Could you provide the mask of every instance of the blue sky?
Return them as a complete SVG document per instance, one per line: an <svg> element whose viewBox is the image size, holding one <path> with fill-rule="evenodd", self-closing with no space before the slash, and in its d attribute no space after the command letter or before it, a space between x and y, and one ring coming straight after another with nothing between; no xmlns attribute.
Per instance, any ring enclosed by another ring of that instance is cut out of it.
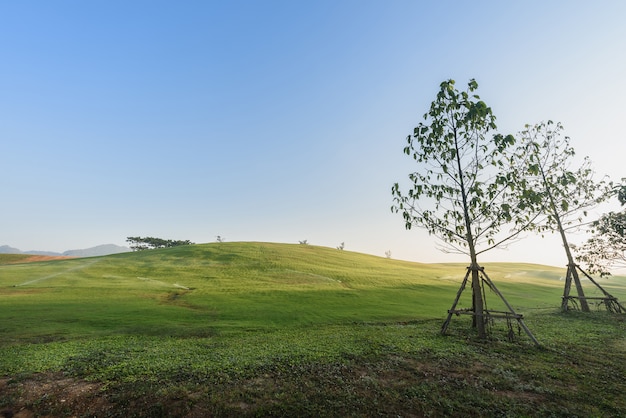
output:
<svg viewBox="0 0 626 418"><path fill-rule="evenodd" d="M440 81L451 78L462 86L471 78L478 80L480 97L494 109L500 131L515 133L528 124L550 119L562 122L580 156L590 156L598 173L626 178L622 161L626 140L622 124L626 114L626 2L618 1L341 1L57 1L0 1L0 155L2 198L0 243L23 249L61 251L107 243L124 245L126 236L152 236L212 243L218 234L228 241L308 242L333 247L344 241L347 250L425 262L465 261L464 257L441 254L435 247L435 241L421 230L404 231L402 216L390 213L392 183L403 180L413 167L402 151L405 140L435 97ZM529 237L506 250L484 255L483 261L524 261L558 265L566 264L558 239Z"/></svg>

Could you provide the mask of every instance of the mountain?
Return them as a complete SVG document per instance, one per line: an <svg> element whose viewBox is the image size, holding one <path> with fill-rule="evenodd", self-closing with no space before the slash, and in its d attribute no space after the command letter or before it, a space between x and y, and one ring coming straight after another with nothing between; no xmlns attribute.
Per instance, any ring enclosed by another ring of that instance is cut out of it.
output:
<svg viewBox="0 0 626 418"><path fill-rule="evenodd" d="M8 246L9 245L2 245L4 246L0 246L0 254L20 254L23 252L22 251L16 248Z"/></svg>
<svg viewBox="0 0 626 418"><path fill-rule="evenodd" d="M120 246L112 244L105 244L85 249L71 250L66 251L62 253L63 256L82 257L102 256L107 255L120 253L132 251L128 247Z"/></svg>
<svg viewBox="0 0 626 418"><path fill-rule="evenodd" d="M57 252L45 251L32 250L34 251L29 251L21 252L21 254L35 255L54 256L58 256L63 255Z"/></svg>
<svg viewBox="0 0 626 418"><path fill-rule="evenodd" d="M0 246L0 254L24 254L37 255L60 256L83 257L101 256L132 251L127 247L110 244L105 244L85 249L68 250L62 253L46 251L22 251L16 248L6 245Z"/></svg>

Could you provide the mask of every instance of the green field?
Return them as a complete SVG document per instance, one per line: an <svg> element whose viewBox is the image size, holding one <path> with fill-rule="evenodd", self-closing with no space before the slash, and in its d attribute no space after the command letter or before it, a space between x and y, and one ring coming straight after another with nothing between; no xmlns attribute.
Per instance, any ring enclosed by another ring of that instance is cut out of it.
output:
<svg viewBox="0 0 626 418"><path fill-rule="evenodd" d="M599 308L590 314L559 312L565 269L537 265L496 263L484 266L489 275L543 346L537 349L523 332L511 343L507 337L507 323L497 322L491 326L491 341L476 340L467 317L453 318L448 335L440 336L438 331L465 274L466 265L411 263L316 246L260 243L213 243L106 256L26 263L22 256L0 255L0 410L52 416L561 416L626 416L626 324L624 315L611 315ZM626 297L626 278L597 279L624 304ZM492 309L502 309L497 298L487 292L487 305ZM599 291L588 285L588 296L600 296ZM469 307L469 290L460 303Z"/></svg>

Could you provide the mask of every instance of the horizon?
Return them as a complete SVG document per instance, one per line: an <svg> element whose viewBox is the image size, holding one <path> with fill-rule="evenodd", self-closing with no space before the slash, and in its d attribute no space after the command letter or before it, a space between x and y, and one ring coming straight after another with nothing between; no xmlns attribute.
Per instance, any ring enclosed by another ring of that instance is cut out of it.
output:
<svg viewBox="0 0 626 418"><path fill-rule="evenodd" d="M304 244L300 243L269 241L214 241L207 242L193 242L188 245L199 245L216 244L224 242L235 243L262 243L292 245L307 245L316 246L324 248L335 249L342 251L353 252L366 255L400 261L412 262L420 264L461 264L468 263L468 260L461 260L429 261L426 260L420 261L398 258L384 254L382 255L347 249L340 250L336 247L311 243ZM13 254L38 255L44 253L63 256L64 253L95 249L99 247L114 246L117 248L125 248L130 252L137 252L126 245L121 245L110 243L106 243L84 248L72 248L61 251L53 251L37 249L26 250L14 247L8 244L1 244L0 248L7 247L20 251L20 253ZM489 260L478 263L485 268L490 264L525 264L549 267L554 268L563 268L565 273L567 266L565 265L561 266L552 264L528 261L519 261L502 259L500 260ZM607 278L616 277L626 277L626 268L615 268L611 270L612 275ZM116 253L98 254L100 255L112 255ZM11 254L1 252L0 254ZM583 279L584 283L587 280Z"/></svg>
<svg viewBox="0 0 626 418"><path fill-rule="evenodd" d="M398 261L414 262L421 264L463 264L463 261L419 261L402 259L393 257L393 253L390 258L383 254L383 255L367 253L348 249L344 249L340 250L336 247L322 245L318 245L314 243L309 243L303 244L298 242L294 243L286 242L264 241L212 241L210 242L193 242L188 245L203 245L223 243L227 242L229 243L242 244L249 243L291 245L307 245L324 248L333 249L340 251L352 252L375 257L386 258ZM130 252L138 252L133 250L127 245L119 245L111 243L105 243L86 248L72 248L61 251L52 251L44 249L23 249L14 247L9 244L1 244L0 249L7 247L21 252L12 254L37 255L37 253L47 253L57 255L62 255L68 252L94 249L99 247L114 246L117 248L126 248ZM540 263L526 262L508 261L487 261L481 265L485 265L495 263L528 264L550 267L555 268L560 268L561 266L552 265ZM626 273L617 271L615 275L620 276ZM7 253L0 252L0 254L11 254ZM142 251L148 251L153 249L147 249ZM107 255L114 255L112 254L104 254Z"/></svg>
<svg viewBox="0 0 626 418"><path fill-rule="evenodd" d="M626 111L626 57L617 52L626 48L626 3L614 0L593 4L577 1L460 4L454 3L323 1L307 4L274 1L261 3L242 0L228 3L191 1L179 6L165 2L52 3L41 1L0 4L0 15L5 17L0 33L5 65L0 70L3 99L0 103L4 206L0 220L4 244L26 251L60 252L109 243L124 246L126 236L156 236L210 243L219 235L229 241L297 243L301 240L332 248L344 242L346 250L381 256L390 251L393 259L430 263L465 262L466 256L439 252L436 239L421 229L405 230L402 217L390 212L392 183L404 180L415 167L402 152L405 139L425 114L442 81L453 78L461 88L473 77L480 84L477 93L494 111L500 133L518 133L526 125L548 120L562 122L579 158L590 156L598 176L608 175L615 181L625 177L619 151L626 140L621 120ZM520 262L556 266L568 264L558 235L528 235L521 241L480 256L479 262ZM588 220L620 207L616 201L591 211ZM585 234L570 235L572 243L581 243Z"/></svg>

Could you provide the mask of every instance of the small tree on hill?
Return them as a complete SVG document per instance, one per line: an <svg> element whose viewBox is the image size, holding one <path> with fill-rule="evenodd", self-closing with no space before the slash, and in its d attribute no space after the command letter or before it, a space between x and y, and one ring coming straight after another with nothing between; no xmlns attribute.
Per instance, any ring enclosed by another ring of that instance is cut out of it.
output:
<svg viewBox="0 0 626 418"><path fill-rule="evenodd" d="M590 273L594 274L598 274L602 277L610 276L612 268L626 268L626 211L619 212L610 212L593 222L590 231L593 235L585 242L583 246L572 246L576 252L578 258L582 263L586 264Z"/></svg>
<svg viewBox="0 0 626 418"><path fill-rule="evenodd" d="M126 241L130 244L130 248L134 251L140 251L152 249L163 248L167 248L184 245L189 245L194 244L188 240L168 240L159 238L149 237L127 237Z"/></svg>
<svg viewBox="0 0 626 418"><path fill-rule="evenodd" d="M407 192L403 192L398 182L392 187L393 202L392 211L402 213L407 230L419 225L443 241L444 250L468 254L470 262L467 273L442 329L444 334L453 314L471 314L480 338L486 338L486 321L499 314L487 311L483 297L483 283L495 291L510 311L502 314L508 318L515 318L535 343L537 342L522 321L522 316L515 313L478 263L478 255L499 246L516 237L532 219L531 206L519 197L523 186L510 168L513 164L515 138L511 135L496 134L496 119L491 109L474 93L478 86L475 80L471 80L466 91L457 91L454 79L441 83L439 92L424 117L425 122L419 124L408 137L404 153L415 161L419 168L409 175L410 185ZM470 274L473 306L470 310L457 310L456 306ZM505 225L509 227L503 234L502 229Z"/></svg>
<svg viewBox="0 0 626 418"><path fill-rule="evenodd" d="M580 271L599 288L611 301L605 301L608 307L613 304L613 297L607 292L575 263L567 238L567 229L579 228L588 210L606 199L610 192L611 184L604 181L595 181L589 158L585 158L580 166L574 169L570 168L575 153L568 136L560 136L563 129L561 124L548 121L531 126L527 125L525 130L519 136L518 161L523 161L524 169L519 171L524 174L528 190L534 201L540 204L542 216L538 217L531 227L541 232L547 231L559 233L562 241L568 264L561 307L563 311L568 311L570 303L578 302L582 311L589 312L589 307L579 275ZM570 294L572 281L576 287L577 297Z"/></svg>
<svg viewBox="0 0 626 418"><path fill-rule="evenodd" d="M601 277L612 275L610 271L613 268L626 268L626 209L619 212L610 212L602 216L597 220L592 223L590 230L592 235L583 246L574 247L579 260L586 264L590 273L600 274ZM614 190L623 207L626 203L626 186L620 186Z"/></svg>

